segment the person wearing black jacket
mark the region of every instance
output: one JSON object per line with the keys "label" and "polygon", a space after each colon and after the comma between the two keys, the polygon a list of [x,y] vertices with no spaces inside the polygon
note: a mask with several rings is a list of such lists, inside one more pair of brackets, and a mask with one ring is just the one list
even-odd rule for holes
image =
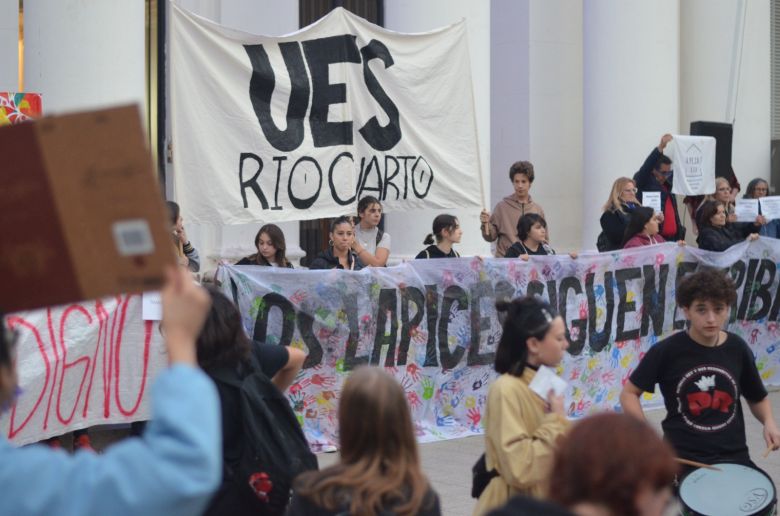
{"label": "person wearing black jacket", "polygon": [[600,219],[603,237],[599,235],[599,242],[603,238],[606,244],[603,248],[600,244],[596,244],[601,252],[618,250],[622,248],[623,237],[633,211],[640,204],[636,197],[637,190],[635,182],[631,179],[626,177],[621,177],[614,181],[609,198],[603,207],[604,212]]}
{"label": "person wearing black jacket", "polygon": [[350,217],[342,216],[333,220],[331,224],[329,247],[317,255],[309,265],[309,269],[332,269],[359,270],[365,266],[351,249],[354,238],[354,227]]}
{"label": "person wearing black jacket", "polygon": [[714,251],[723,251],[747,238],[751,242],[759,237],[753,224],[733,224],[727,223],[727,218],[723,204],[717,201],[706,201],[700,209],[700,229],[697,241],[700,249]]}
{"label": "person wearing black jacket", "polygon": [[633,178],[642,201],[642,192],[661,192],[661,210],[664,217],[660,233],[666,240],[675,241],[684,240],[686,229],[683,225],[678,210],[676,196],[671,193],[673,179],[672,160],[663,154],[663,150],[672,139],[671,134],[665,134],[656,148],[655,147]]}

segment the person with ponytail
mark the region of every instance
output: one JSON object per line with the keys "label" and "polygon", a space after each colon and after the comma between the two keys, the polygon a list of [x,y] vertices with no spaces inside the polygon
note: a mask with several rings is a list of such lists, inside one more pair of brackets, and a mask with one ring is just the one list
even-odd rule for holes
{"label": "person with ponytail", "polygon": [[564,398],[550,391],[544,400],[528,387],[540,366],[555,367],[560,363],[568,346],[564,321],[549,304],[536,297],[529,296],[509,301],[500,301],[496,304],[498,311],[506,313],[502,336],[496,349],[495,370],[501,375],[490,387],[484,415],[486,471],[496,471],[479,498],[474,513],[479,516],[506,503],[509,498],[518,493],[538,498],[545,494],[545,484],[551,470],[557,441],[570,427],[565,415]]}
{"label": "person with ponytail", "polygon": [[309,265],[309,269],[330,269],[359,270],[365,266],[352,250],[354,238],[354,228],[351,217],[341,216],[336,218],[331,222],[330,233],[330,239],[328,248],[317,255]]}
{"label": "person with ponytail", "polygon": [[317,472],[307,472],[298,477],[287,516],[439,516],[441,512],[439,499],[422,470],[410,411],[404,390],[395,379],[381,368],[366,366],[354,371],[345,382],[341,392],[338,409],[340,459],[337,464]]}
{"label": "person with ponytail", "polygon": [[460,243],[462,232],[458,220],[455,216],[447,214],[443,214],[437,216],[434,220],[432,226],[433,233],[427,235],[423,243],[429,246],[415,256],[415,259],[444,258],[453,258],[460,257],[459,253],[452,248],[453,244]]}
{"label": "person with ponytail", "polygon": [[659,244],[667,241],[659,234],[659,222],[653,209],[648,207],[638,206],[632,212],[623,237],[622,248],[624,249]]}
{"label": "person with ponytail", "polygon": [[386,267],[390,252],[390,235],[378,227],[382,216],[382,206],[378,199],[372,196],[365,196],[358,202],[358,210],[359,221],[355,227],[355,236],[352,249],[366,266]]}

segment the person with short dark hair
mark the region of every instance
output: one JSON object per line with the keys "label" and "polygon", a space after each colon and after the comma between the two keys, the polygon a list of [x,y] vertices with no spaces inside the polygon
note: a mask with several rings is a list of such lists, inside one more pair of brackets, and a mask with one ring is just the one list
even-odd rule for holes
{"label": "person with short dark hair", "polygon": [[354,226],[351,218],[347,216],[340,216],[332,220],[329,234],[330,238],[328,248],[317,255],[309,265],[309,269],[331,269],[358,270],[362,269],[364,265],[357,255],[353,252],[352,248],[354,237]]}
{"label": "person with short dark hair", "polygon": [[638,206],[632,212],[625,230],[622,245],[623,249],[653,245],[666,242],[664,238],[658,234],[659,230],[659,222],[652,208],[640,206]]}
{"label": "person with short dark hair", "polygon": [[321,471],[303,473],[297,480],[287,516],[437,516],[441,514],[439,499],[422,470],[411,415],[403,388],[395,379],[381,368],[365,366],[354,371],[347,379],[341,391],[338,409],[340,459],[338,463]]}
{"label": "person with short dark hair", "polygon": [[659,342],[648,350],[625,384],[620,399],[624,412],[644,420],[640,399],[643,392],[653,392],[658,384],[668,413],[662,424],[665,437],[674,448],[679,457],[707,464],[733,462],[752,466],[746,442],[745,426],[740,397],[744,397],[752,413],[764,426],[764,436],[767,446],[772,449],[780,449],[780,432],[774,419],[766,391],[749,347],[741,337],[723,330],[737,297],[735,284],[722,270],[706,268],[684,277],[676,288],[676,300],[690,324],[689,329],[677,333]]}
{"label": "person with short dark hair", "polygon": [[519,240],[516,242],[506,251],[505,258],[513,258],[520,257],[527,260],[530,255],[540,256],[547,255],[554,255],[555,251],[547,244],[547,224],[544,218],[540,215],[531,213],[523,215],[518,221],[517,226],[517,232]]}
{"label": "person with short dark hair", "polygon": [[[221,471],[221,462],[218,396],[213,384],[197,366],[195,341],[209,308],[209,297],[181,267],[167,270],[167,281],[161,293],[166,346],[169,365],[156,379],[152,395],[153,417],[142,437],[126,439],[107,448],[101,456],[90,452],[78,452],[72,456],[60,451],[37,445],[17,448],[0,436],[0,485],[4,491],[0,499],[0,515],[51,516],[159,515],[182,516],[200,514],[218,485]],[[0,315],[0,407],[7,407],[13,402],[18,382],[14,333]]]}
{"label": "person with short dark hair", "polygon": [[485,241],[492,242],[497,240],[495,256],[499,258],[504,257],[507,250],[517,239],[516,229],[519,218],[528,213],[535,213],[546,219],[544,212],[541,206],[533,201],[529,194],[530,189],[535,177],[533,164],[528,161],[517,161],[509,168],[509,177],[514,189],[514,193],[506,197],[495,206],[492,215],[488,211],[483,209],[480,215],[482,237]]}
{"label": "person with short dark hair", "polygon": [[676,197],[672,192],[673,176],[672,163],[671,159],[664,155],[663,151],[672,139],[672,134],[664,134],[658,146],[653,149],[639,170],[633,177],[641,201],[643,192],[661,192],[661,211],[663,215],[663,221],[659,233],[665,240],[672,241],[684,240],[686,229],[683,225],[678,210]]}
{"label": "person with short dark hair", "polygon": [[539,498],[545,494],[545,485],[552,466],[553,454],[558,438],[567,431],[569,423],[565,416],[564,399],[551,391],[544,400],[528,387],[540,366],[555,367],[560,363],[568,346],[564,321],[549,304],[536,297],[529,296],[509,301],[498,301],[496,305],[499,312],[506,312],[502,335],[496,350],[495,369],[500,375],[490,387],[484,413],[485,441],[485,465],[488,472],[495,470],[497,475],[491,479],[478,499],[474,514],[479,516],[506,503],[509,497],[519,493]]}
{"label": "person with short dark hair", "polygon": [[382,216],[382,206],[378,199],[372,196],[364,196],[358,203],[357,209],[359,221],[355,226],[355,237],[352,249],[366,266],[386,267],[390,252],[390,235],[379,227]]}
{"label": "person with short dark hair", "polygon": [[455,216],[447,214],[441,214],[436,217],[432,224],[432,233],[427,235],[423,243],[429,246],[416,255],[415,259],[446,258],[455,258],[460,256],[458,252],[453,249],[453,244],[460,243],[462,232],[458,220]]}
{"label": "person with short dark hair", "polygon": [[723,204],[717,201],[705,201],[700,207],[699,234],[696,239],[700,249],[712,251],[724,251],[730,247],[742,242],[746,239],[750,241],[756,240],[759,235],[755,232],[757,228],[752,224],[728,223],[726,212]]}
{"label": "person with short dark hair", "polygon": [[[759,217],[756,221],[760,226],[758,232],[761,236],[765,236],[773,238],[780,238],[780,219],[767,220],[761,213],[760,204],[759,202]],[[748,183],[745,194],[742,197],[746,199],[759,199],[769,195],[769,185],[766,180],[759,178],[755,178]]]}
{"label": "person with short dark hair", "polygon": [[178,204],[172,201],[167,201],[167,205],[172,226],[172,234],[174,246],[180,265],[185,266],[192,272],[199,272],[200,268],[200,260],[198,252],[192,245],[188,238],[183,225],[183,218],[180,212],[180,208]]}
{"label": "person with short dark hair", "polygon": [[238,261],[235,265],[254,265],[289,268],[294,268],[286,256],[286,244],[284,234],[279,226],[272,224],[266,224],[259,229],[256,235],[254,242],[257,252]]}

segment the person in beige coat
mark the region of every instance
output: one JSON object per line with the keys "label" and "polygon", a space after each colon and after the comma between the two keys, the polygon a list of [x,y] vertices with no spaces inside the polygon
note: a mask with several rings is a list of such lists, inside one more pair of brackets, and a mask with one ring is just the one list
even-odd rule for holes
{"label": "person in beige coat", "polygon": [[[499,258],[504,257],[507,250],[512,244],[518,241],[517,226],[520,217],[529,213],[536,213],[546,220],[545,213],[541,206],[533,201],[529,194],[530,188],[534,178],[534,167],[529,161],[519,161],[510,166],[509,177],[513,185],[514,193],[504,198],[495,206],[492,215],[484,209],[480,214],[481,228],[481,233],[484,240],[491,242],[498,240],[496,247],[495,256]],[[547,236],[549,242],[549,230]]]}
{"label": "person in beige coat", "polygon": [[544,400],[528,387],[540,365],[555,367],[561,361],[568,346],[563,319],[545,302],[535,297],[526,297],[497,303],[498,311],[507,311],[502,336],[496,352],[495,368],[501,375],[490,387],[485,413],[486,471],[495,469],[498,475],[493,477],[479,498],[474,512],[474,516],[480,516],[506,503],[509,498],[517,494],[539,497],[544,496],[546,483],[551,470],[557,440],[569,429],[569,423],[565,416],[563,396],[557,396],[551,391]]}

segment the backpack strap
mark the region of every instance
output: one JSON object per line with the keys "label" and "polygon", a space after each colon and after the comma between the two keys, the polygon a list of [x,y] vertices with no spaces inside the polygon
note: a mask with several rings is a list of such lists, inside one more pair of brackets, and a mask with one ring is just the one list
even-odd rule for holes
{"label": "backpack strap", "polygon": [[378,246],[384,234],[384,232],[381,228],[377,228],[376,241],[376,246]]}
{"label": "backpack strap", "polygon": [[428,249],[426,248],[425,250],[426,258],[430,259],[430,254]]}

